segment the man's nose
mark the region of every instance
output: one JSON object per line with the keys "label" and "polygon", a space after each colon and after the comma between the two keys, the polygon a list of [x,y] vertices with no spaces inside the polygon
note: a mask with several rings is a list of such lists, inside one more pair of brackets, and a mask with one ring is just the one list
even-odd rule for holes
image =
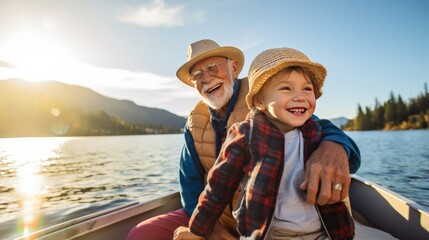
{"label": "man's nose", "polygon": [[[210,78],[211,76],[208,72],[208,70],[202,70],[203,74],[201,81],[203,83],[207,82],[205,80]],[[207,75],[207,79],[206,77]]]}

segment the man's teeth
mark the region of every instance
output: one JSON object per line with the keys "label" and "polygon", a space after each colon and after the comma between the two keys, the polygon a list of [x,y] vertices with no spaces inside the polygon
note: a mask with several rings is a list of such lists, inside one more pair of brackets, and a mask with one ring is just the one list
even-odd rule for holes
{"label": "man's teeth", "polygon": [[216,85],[206,91],[209,93],[210,93],[217,89],[222,85],[220,84],[218,84]]}

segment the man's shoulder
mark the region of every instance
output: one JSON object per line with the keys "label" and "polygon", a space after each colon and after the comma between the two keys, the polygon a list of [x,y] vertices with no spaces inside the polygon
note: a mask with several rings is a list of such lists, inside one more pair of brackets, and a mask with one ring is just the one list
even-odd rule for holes
{"label": "man's shoulder", "polygon": [[195,114],[200,115],[209,116],[209,109],[208,105],[203,102],[205,101],[200,100],[195,106],[193,110],[191,111],[190,116],[195,115]]}
{"label": "man's shoulder", "polygon": [[188,122],[187,124],[190,129],[201,128],[207,128],[209,124],[210,120],[210,115],[208,107],[203,101],[199,101],[191,112],[188,117]]}

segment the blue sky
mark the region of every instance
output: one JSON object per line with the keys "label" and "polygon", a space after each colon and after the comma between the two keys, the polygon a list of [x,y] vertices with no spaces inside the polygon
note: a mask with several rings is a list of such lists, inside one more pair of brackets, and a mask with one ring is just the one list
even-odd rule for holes
{"label": "blue sky", "polygon": [[179,115],[187,115],[199,99],[196,90],[185,85],[175,77],[176,70],[186,61],[187,44],[201,39],[210,38],[222,45],[236,46],[244,52],[246,59],[245,65],[240,77],[247,76],[248,67],[255,56],[265,49],[277,47],[291,47],[302,51],[312,60],[323,64],[329,70],[323,91],[324,95],[318,100],[316,114],[323,119],[343,116],[351,118],[356,115],[358,104],[373,107],[376,98],[381,102],[386,101],[392,92],[406,100],[423,92],[424,84],[429,84],[429,0],[370,0],[350,1],[346,0],[256,1],[237,0],[219,1],[125,0],[121,1],[105,0],[73,0],[68,1],[46,0],[32,1],[0,0],[0,79],[21,78],[32,81],[55,80],[88,87],[106,96],[131,100],[140,105],[165,109]]}

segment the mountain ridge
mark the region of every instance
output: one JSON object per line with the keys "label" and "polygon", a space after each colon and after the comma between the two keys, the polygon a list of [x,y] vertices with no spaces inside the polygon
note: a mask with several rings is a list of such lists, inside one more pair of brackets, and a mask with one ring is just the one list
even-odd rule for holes
{"label": "mountain ridge", "polygon": [[344,117],[336,117],[338,118],[333,118],[328,120],[330,121],[336,126],[341,129],[349,120],[348,118]]}
{"label": "mountain ridge", "polygon": [[153,108],[138,105],[132,101],[123,99],[117,99],[104,96],[91,89],[77,85],[73,85],[51,80],[40,82],[30,82],[19,79],[0,80],[0,99],[3,104],[0,108],[3,114],[7,114],[11,116],[10,121],[13,121],[13,116],[24,116],[31,117],[31,114],[18,113],[20,110],[28,112],[35,111],[50,111],[50,109],[58,109],[60,112],[65,109],[76,109],[88,112],[104,112],[118,119],[126,122],[130,124],[143,124],[147,125],[180,129],[184,127],[187,119],[163,109]]}

